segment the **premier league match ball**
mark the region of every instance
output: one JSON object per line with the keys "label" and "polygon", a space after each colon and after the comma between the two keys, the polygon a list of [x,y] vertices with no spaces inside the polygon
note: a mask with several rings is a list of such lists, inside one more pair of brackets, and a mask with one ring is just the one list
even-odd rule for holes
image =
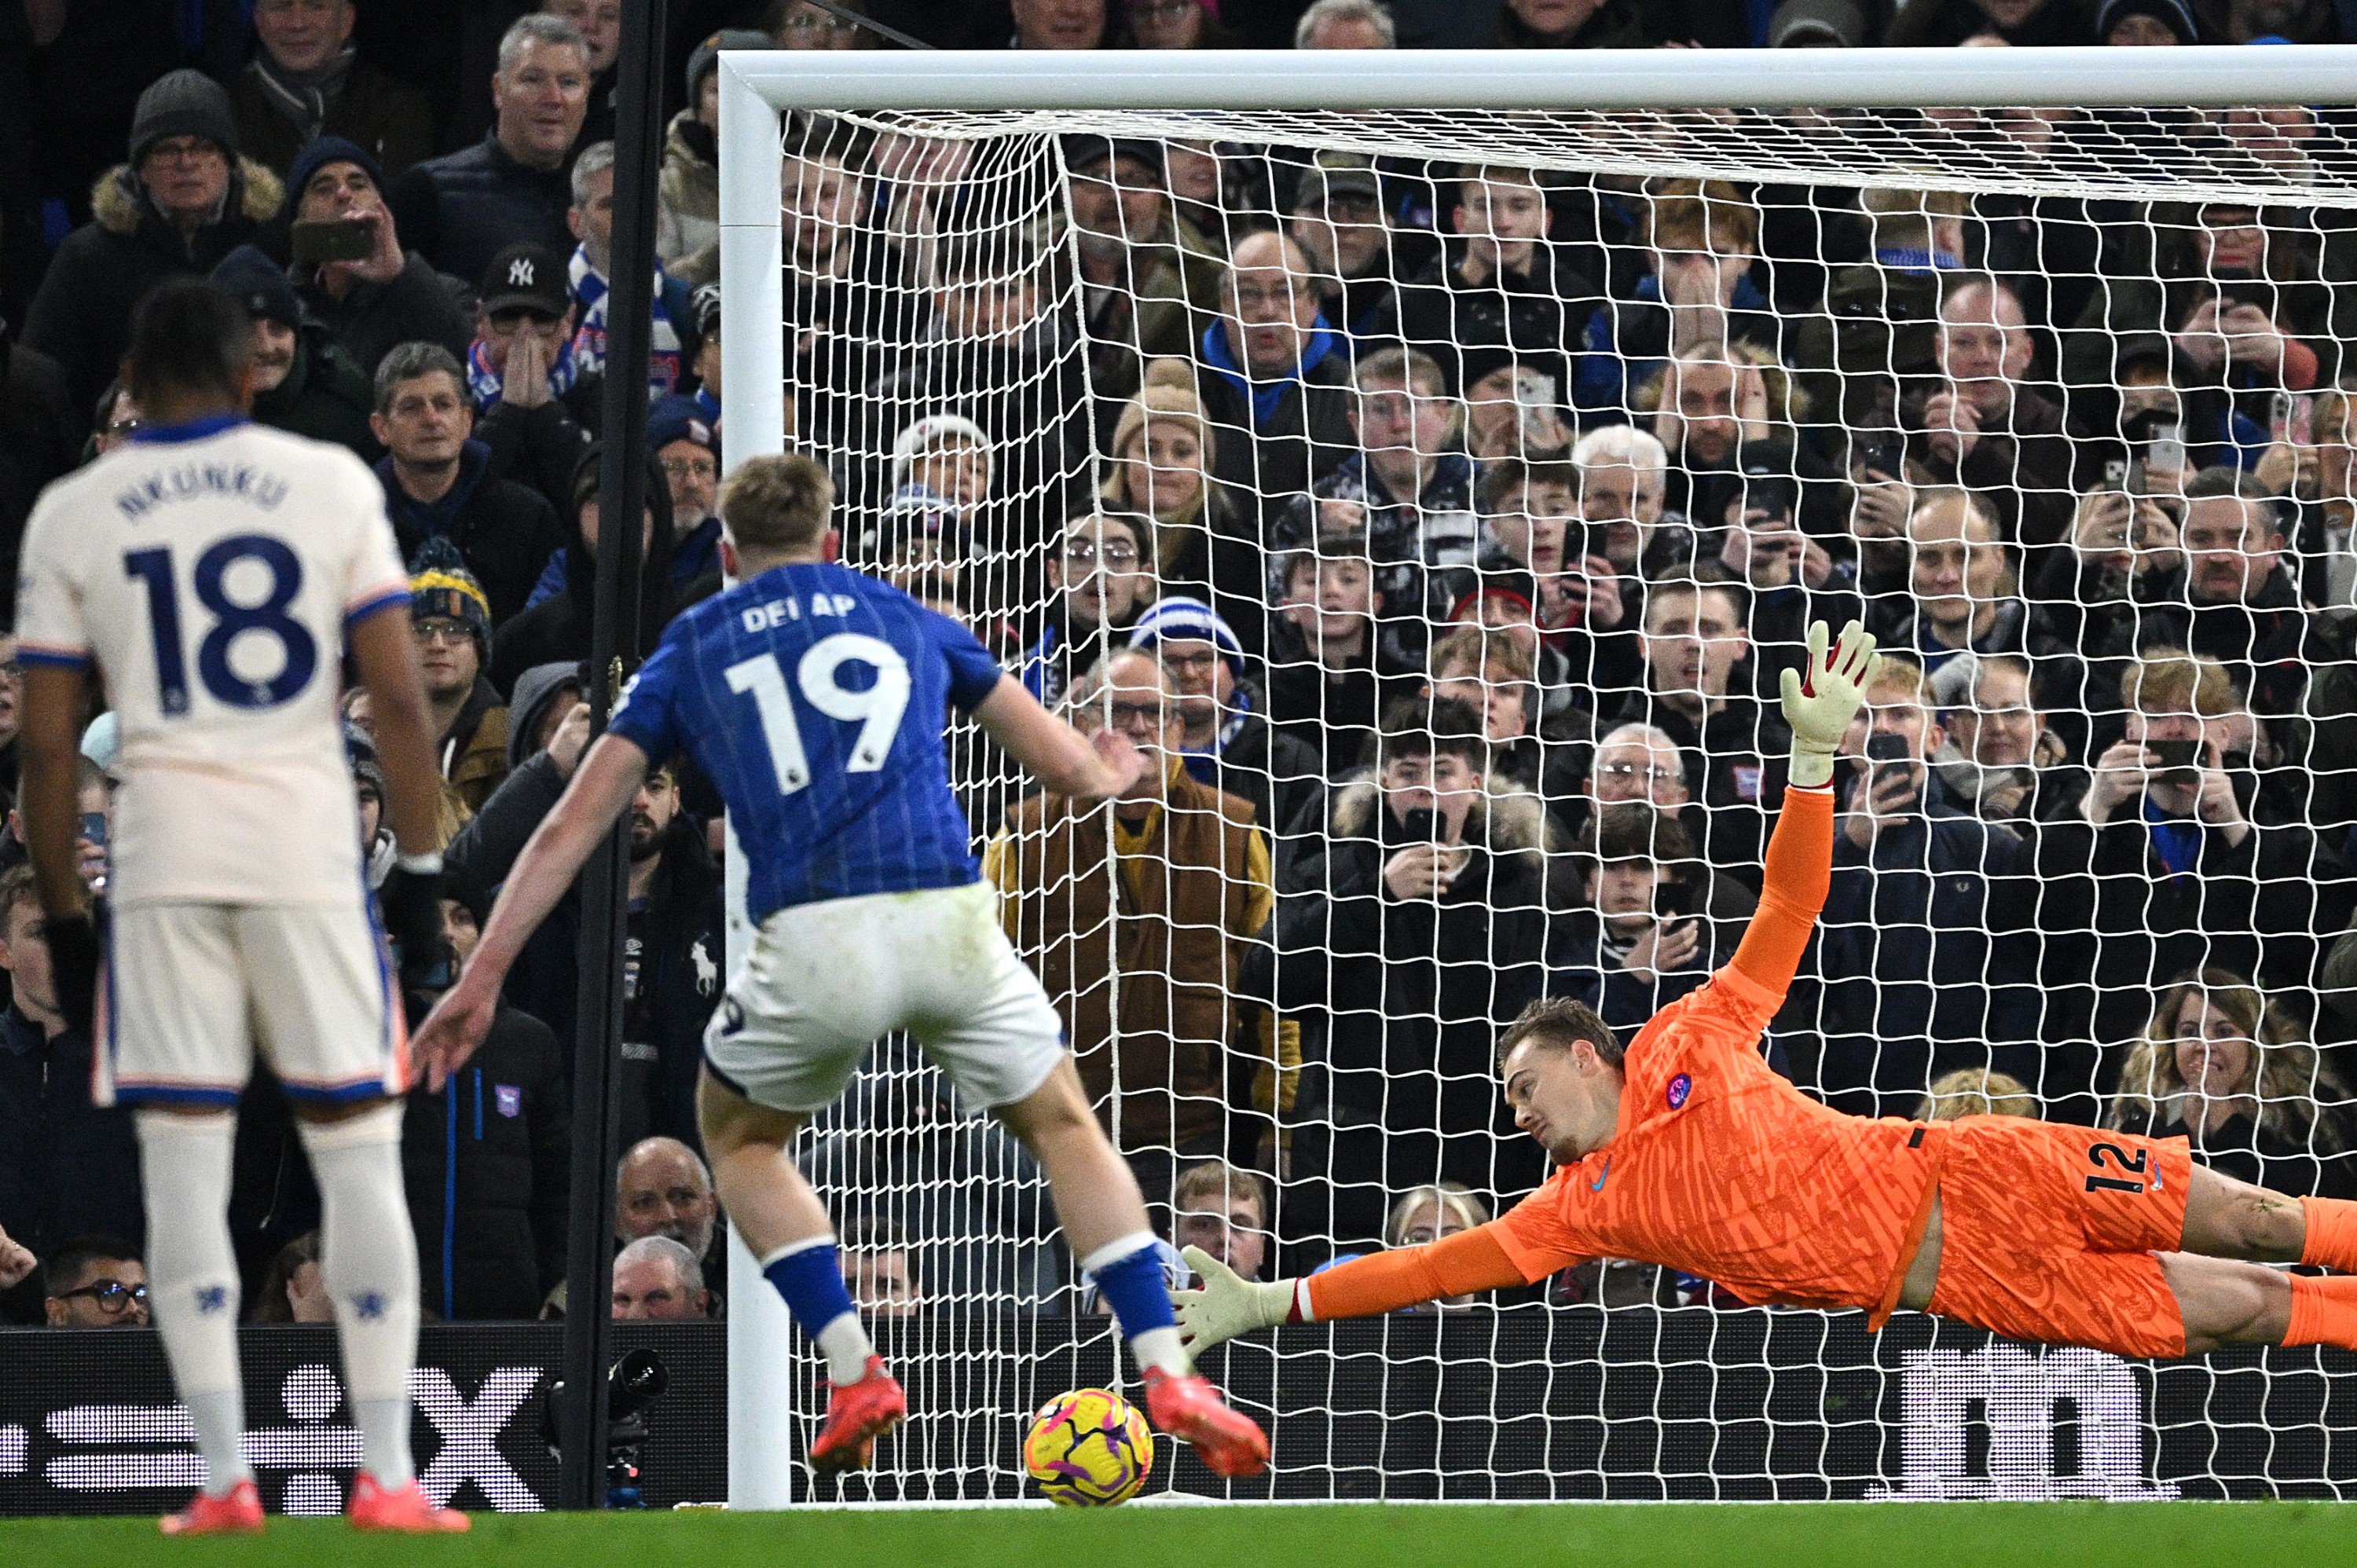
{"label": "premier league match ball", "polygon": [[1155,1456],[1154,1437],[1142,1412],[1116,1393],[1102,1389],[1082,1389],[1056,1396],[1034,1415],[1026,1434],[1023,1454],[1026,1468],[1046,1497],[1060,1507],[1103,1507],[1122,1503],[1136,1494],[1150,1475]]}

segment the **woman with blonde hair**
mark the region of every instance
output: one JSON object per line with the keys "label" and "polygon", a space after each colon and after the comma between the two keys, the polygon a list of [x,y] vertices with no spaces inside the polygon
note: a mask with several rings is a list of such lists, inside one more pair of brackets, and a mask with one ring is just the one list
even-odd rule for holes
{"label": "woman with blonde hair", "polygon": [[[1491,1218],[1484,1203],[1466,1187],[1451,1180],[1415,1187],[1403,1194],[1392,1207],[1383,1230],[1386,1250],[1426,1244],[1485,1224]],[[1466,1295],[1439,1299],[1422,1310],[1455,1310],[1471,1305],[1476,1297]]]}
{"label": "woman with blonde hair", "polygon": [[1208,598],[1254,653],[1264,642],[1265,568],[1250,521],[1231,489],[1212,478],[1219,437],[1200,402],[1192,368],[1183,360],[1163,359],[1147,362],[1138,394],[1124,405],[1105,450],[1109,460],[1099,496],[1107,509],[1151,518],[1155,538],[1155,573],[1166,592]]}
{"label": "woman with blonde hair", "polygon": [[2127,1054],[2104,1125],[2150,1136],[2188,1138],[2198,1160],[2223,1174],[2292,1195],[2351,1196],[2357,1187],[2348,1166],[2347,1093],[2295,1021],[2243,976],[2212,966],[2180,977],[2162,992],[2147,1030]]}

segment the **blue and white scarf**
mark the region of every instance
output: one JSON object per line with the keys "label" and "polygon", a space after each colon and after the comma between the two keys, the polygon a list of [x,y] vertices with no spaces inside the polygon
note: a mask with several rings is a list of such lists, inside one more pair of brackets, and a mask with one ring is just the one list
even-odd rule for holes
{"label": "blue and white scarf", "polygon": [[[567,269],[572,290],[580,306],[579,323],[572,343],[573,357],[586,373],[601,371],[607,360],[607,310],[611,284],[590,262],[585,247],[577,247]],[[653,271],[649,364],[650,397],[667,395],[677,390],[681,369],[682,345],[678,331],[667,314],[663,298],[667,278],[658,263]]]}
{"label": "blue and white scarf", "polygon": [[[485,341],[479,338],[469,348],[467,361],[468,384],[478,413],[485,412],[500,401],[502,394],[501,376],[490,369],[488,362]],[[560,398],[571,390],[581,374],[571,340],[561,344],[548,376],[550,395]]]}

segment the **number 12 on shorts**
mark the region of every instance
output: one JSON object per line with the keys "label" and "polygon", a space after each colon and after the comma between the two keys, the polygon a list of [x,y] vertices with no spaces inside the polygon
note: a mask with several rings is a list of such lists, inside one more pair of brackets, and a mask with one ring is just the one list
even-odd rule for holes
{"label": "number 12 on shorts", "polygon": [[[810,646],[796,665],[796,681],[805,700],[828,718],[863,724],[844,768],[848,774],[881,771],[911,695],[911,678],[904,657],[890,644],[874,637],[848,632],[832,635]],[[724,675],[731,691],[753,698],[781,795],[792,795],[811,784],[811,765],[784,673],[774,653],[764,653],[727,667]],[[853,661],[868,664],[875,671],[873,682],[863,690],[840,684],[841,666]]]}
{"label": "number 12 on shorts", "polygon": [[2128,1174],[2119,1176],[2092,1174],[2085,1178],[2085,1190],[2089,1192],[2115,1191],[2141,1196],[2148,1184],[2143,1179],[2148,1173],[2148,1150],[2137,1149],[2133,1155],[2120,1144],[2106,1141],[2094,1143],[2089,1149],[2089,1161],[2098,1170],[2115,1169]]}

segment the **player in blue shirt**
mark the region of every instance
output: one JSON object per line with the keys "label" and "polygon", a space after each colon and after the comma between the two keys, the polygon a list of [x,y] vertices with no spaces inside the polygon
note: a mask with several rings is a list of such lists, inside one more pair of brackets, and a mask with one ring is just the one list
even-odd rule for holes
{"label": "player in blue shirt", "polygon": [[510,967],[655,765],[685,749],[722,792],[748,865],[748,914],[759,929],[706,1033],[699,1113],[720,1199],[798,1323],[828,1359],[830,1413],[809,1455],[819,1470],[858,1468],[907,1407],[847,1296],[826,1209],[785,1151],[809,1116],[837,1100],[878,1036],[905,1029],[921,1042],[969,1101],[991,1108],[1042,1164],[1072,1250],[1114,1309],[1144,1374],[1148,1416],[1166,1432],[1192,1443],[1216,1475],[1251,1476],[1265,1467],[1266,1437],[1196,1374],[1182,1345],[1135,1178],[1099,1128],[1064,1048],[1060,1017],[1005,937],[949,782],[944,740],[952,707],[967,714],[1049,790],[1089,799],[1115,796],[1135,783],[1144,761],[1118,731],[1086,740],[1003,673],[971,635],[897,589],[836,564],[830,478],[805,457],[749,459],[727,481],[721,502],[723,564],[737,585],[678,616],[511,871],[468,966],[421,1029],[417,1048],[436,1088],[484,1036]]}

